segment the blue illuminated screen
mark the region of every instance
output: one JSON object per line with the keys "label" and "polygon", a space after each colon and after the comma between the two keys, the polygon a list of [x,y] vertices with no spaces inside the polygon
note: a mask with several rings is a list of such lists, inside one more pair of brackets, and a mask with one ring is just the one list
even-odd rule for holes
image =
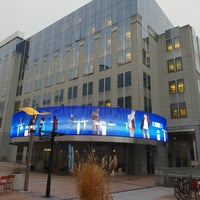
{"label": "blue illuminated screen", "polygon": [[[51,133],[53,129],[53,120],[55,116],[58,121],[57,129],[54,131],[57,133],[67,135],[87,135],[114,136],[127,137],[142,138],[167,142],[168,138],[166,127],[166,119],[158,115],[146,112],[135,110],[134,114],[134,118],[130,118],[132,110],[128,109],[108,107],[84,106],[59,106],[55,107],[49,107],[36,109],[40,114],[37,115],[36,121],[34,124],[35,136],[38,136],[40,127],[41,129],[41,135],[47,135]],[[19,111],[13,115],[12,123],[10,133],[10,138],[28,136],[29,134],[30,122],[33,116],[27,114],[23,111]],[[145,124],[144,120],[144,116],[147,116],[148,120]],[[96,109],[100,109],[99,110],[98,114],[93,113]],[[48,112],[51,114],[43,115],[44,112]],[[42,124],[40,123],[42,118]],[[98,119],[94,118],[97,117]]]}

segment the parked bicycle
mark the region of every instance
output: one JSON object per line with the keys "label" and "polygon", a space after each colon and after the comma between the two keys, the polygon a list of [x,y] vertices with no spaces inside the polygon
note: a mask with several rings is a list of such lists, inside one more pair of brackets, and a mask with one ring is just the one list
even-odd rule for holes
{"label": "parked bicycle", "polygon": [[192,195],[192,192],[194,192],[195,196],[195,200],[200,200],[200,179],[194,178],[193,179],[191,175],[189,176],[176,178],[174,181],[174,194],[177,200],[178,199],[183,199],[187,200],[191,199]]}
{"label": "parked bicycle", "polygon": [[190,186],[189,179],[184,177],[185,178],[177,178],[173,181],[175,181],[174,188],[174,194],[177,200],[178,199],[182,199],[189,200],[191,196],[191,191]]}
{"label": "parked bicycle", "polygon": [[195,200],[200,200],[200,179],[198,179],[197,182],[197,188],[195,190]]}

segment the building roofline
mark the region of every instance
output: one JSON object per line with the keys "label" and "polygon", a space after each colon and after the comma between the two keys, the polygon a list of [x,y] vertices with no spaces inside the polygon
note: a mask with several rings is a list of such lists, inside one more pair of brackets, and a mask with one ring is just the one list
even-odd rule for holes
{"label": "building roofline", "polygon": [[20,32],[21,31],[16,31],[16,32],[12,34],[6,38],[4,40],[0,41],[0,48],[8,43],[16,38],[19,38],[24,39],[24,33]]}

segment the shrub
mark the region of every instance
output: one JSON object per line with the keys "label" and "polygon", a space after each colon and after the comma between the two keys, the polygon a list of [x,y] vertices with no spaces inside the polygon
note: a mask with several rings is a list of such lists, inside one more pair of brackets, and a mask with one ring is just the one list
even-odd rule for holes
{"label": "shrub", "polygon": [[90,160],[82,164],[80,169],[76,171],[77,189],[77,190],[80,200],[107,200],[111,199],[110,192],[110,182],[108,178],[102,168],[96,163],[92,160]]}

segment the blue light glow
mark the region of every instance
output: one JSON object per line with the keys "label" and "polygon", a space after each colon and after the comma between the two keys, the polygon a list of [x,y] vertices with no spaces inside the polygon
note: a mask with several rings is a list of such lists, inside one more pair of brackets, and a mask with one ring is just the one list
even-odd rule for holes
{"label": "blue light glow", "polygon": [[[43,116],[44,120],[42,126],[42,130],[41,134],[45,136],[48,132],[51,133],[53,125],[53,119],[55,115],[58,120],[58,126],[56,132],[67,135],[88,135],[97,134],[105,136],[110,136],[131,137],[128,125],[128,116],[131,112],[131,109],[115,108],[111,107],[81,106],[59,106],[55,107],[51,107],[35,109],[41,113],[44,112],[49,112],[52,114],[46,115],[39,115],[35,124],[35,137],[39,134],[40,121]],[[158,115],[137,110],[135,110],[135,123],[134,138],[144,138],[144,133],[141,128],[141,125],[144,114],[147,114],[149,118],[149,127],[148,132],[145,138],[155,140],[166,142],[168,141],[168,137],[166,127],[166,119]],[[32,116],[28,115],[25,112],[21,111],[14,114],[13,117],[10,135],[11,138],[29,136],[29,122]],[[92,128],[92,113],[97,108],[99,108],[99,122],[98,120],[99,131],[94,132]]]}

